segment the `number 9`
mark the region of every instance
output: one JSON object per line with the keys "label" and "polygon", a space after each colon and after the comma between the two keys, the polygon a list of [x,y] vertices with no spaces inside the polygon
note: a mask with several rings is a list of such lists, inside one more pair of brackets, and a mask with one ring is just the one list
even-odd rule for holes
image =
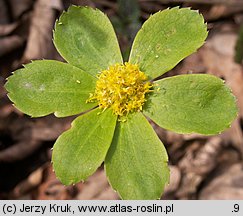
{"label": "number 9", "polygon": [[239,204],[234,204],[234,212],[239,212]]}

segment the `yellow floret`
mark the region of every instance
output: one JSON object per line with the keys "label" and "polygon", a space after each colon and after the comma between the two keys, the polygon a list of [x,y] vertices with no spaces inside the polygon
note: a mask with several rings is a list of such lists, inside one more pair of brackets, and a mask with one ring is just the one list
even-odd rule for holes
{"label": "yellow floret", "polygon": [[127,63],[123,64],[116,64],[101,72],[98,76],[98,80],[96,83],[96,88],[94,93],[90,95],[88,102],[97,101],[100,108],[105,110],[110,107],[113,109],[113,113],[119,116],[127,115],[130,112],[138,111],[142,110],[142,108],[146,100],[146,93],[151,92],[152,83],[147,81],[148,77],[144,73],[140,71],[138,65],[134,64]]}

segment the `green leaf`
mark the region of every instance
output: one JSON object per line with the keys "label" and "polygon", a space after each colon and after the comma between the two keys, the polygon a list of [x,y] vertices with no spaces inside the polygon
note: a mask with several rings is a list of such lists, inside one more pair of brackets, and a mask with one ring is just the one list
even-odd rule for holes
{"label": "green leaf", "polygon": [[101,114],[99,114],[100,110],[96,109],[92,111],[81,116],[77,118],[73,121],[71,129],[65,132],[59,137],[54,145],[52,157],[53,165],[56,175],[60,180],[63,184],[67,185],[79,182],[85,180],[89,176],[94,173],[104,160],[111,143],[116,123],[116,116],[113,115],[111,110],[107,110]]}
{"label": "green leaf", "polygon": [[155,91],[149,98],[144,110],[145,115],[146,115],[162,127],[179,133],[197,133],[207,135],[217,134],[229,127],[231,123],[237,115],[237,110],[235,97],[231,93],[230,89],[224,84],[223,80],[211,75],[201,74],[195,74],[193,75],[181,75],[163,79],[155,82],[160,90],[157,92]]}
{"label": "green leaf", "polygon": [[47,115],[51,113],[55,112],[55,115],[60,117],[74,115],[94,107],[97,104],[91,103],[86,103],[86,101],[89,97],[89,93],[91,93],[95,90],[96,79],[87,73],[71,65],[51,60],[38,60],[24,66],[25,67],[14,72],[14,75],[10,76],[5,86],[9,93],[8,96],[18,109],[27,114],[33,117],[38,117]]}
{"label": "green leaf", "polygon": [[168,157],[165,148],[150,125],[142,114],[137,112],[137,113],[129,115],[126,122],[118,122],[112,143],[105,160],[105,165],[106,173],[114,190],[117,190],[120,196],[124,199],[159,199],[163,191],[165,184],[167,184],[169,180],[169,171],[167,163]]}
{"label": "green leaf", "polygon": [[207,29],[202,16],[196,11],[185,8],[180,9],[176,6],[175,8],[164,10],[153,15],[145,22],[135,38],[130,55],[130,63],[137,64],[140,66],[140,70],[146,73],[151,78],[155,78],[163,74],[171,69],[183,59],[194,52],[200,47],[202,46],[207,36]]}
{"label": "green leaf", "polygon": [[238,37],[235,47],[235,57],[234,55],[235,62],[239,63],[239,64],[243,63],[243,25],[242,23],[239,31],[238,36]]}
{"label": "green leaf", "polygon": [[70,6],[68,11],[63,13],[58,21],[56,22],[54,34],[54,43],[56,47],[59,52],[69,63],[82,69],[86,71],[95,76],[102,70],[107,69],[110,65],[123,62],[118,43],[114,30],[107,16],[97,9],[93,9],[88,7],[84,7]]}

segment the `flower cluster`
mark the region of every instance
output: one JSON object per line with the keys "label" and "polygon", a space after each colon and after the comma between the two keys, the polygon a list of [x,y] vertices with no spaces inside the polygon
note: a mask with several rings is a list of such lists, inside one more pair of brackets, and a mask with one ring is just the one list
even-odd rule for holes
{"label": "flower cluster", "polygon": [[146,100],[146,93],[151,92],[152,83],[148,81],[148,77],[144,73],[140,71],[138,65],[134,65],[126,62],[125,64],[116,64],[101,72],[98,76],[98,80],[96,83],[96,87],[94,95],[91,93],[90,99],[86,102],[98,101],[99,107],[105,110],[110,107],[112,108],[114,114],[120,116],[126,115],[130,112],[141,111],[144,104]]}

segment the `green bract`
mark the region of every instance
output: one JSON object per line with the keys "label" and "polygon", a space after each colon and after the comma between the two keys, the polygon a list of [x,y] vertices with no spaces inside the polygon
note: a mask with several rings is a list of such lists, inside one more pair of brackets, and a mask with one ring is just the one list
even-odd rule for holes
{"label": "green bract", "polygon": [[[71,6],[68,11],[63,13],[56,23],[54,34],[54,43],[57,49],[68,63],[63,63],[51,60],[34,61],[23,68],[16,71],[8,80],[5,86],[9,97],[20,110],[33,117],[39,117],[54,113],[58,118],[88,111],[74,120],[71,128],[62,134],[57,140],[54,146],[52,159],[55,172],[63,184],[72,184],[84,180],[95,172],[98,167],[104,162],[107,176],[111,185],[123,199],[159,199],[165,186],[169,180],[168,157],[164,147],[145,117],[149,117],[161,127],[181,133],[198,133],[206,135],[217,134],[229,127],[232,121],[237,116],[237,109],[235,99],[230,90],[221,79],[210,75],[200,74],[181,75],[163,79],[152,82],[153,89],[151,93],[146,94],[146,102],[139,112],[128,113],[124,121],[114,114],[110,107],[103,111],[97,107],[98,103],[87,103],[91,94],[95,91],[98,74],[113,65],[122,64],[123,62],[116,36],[109,19],[101,11],[85,7]],[[179,62],[202,46],[207,36],[206,26],[202,17],[198,12],[185,8],[181,9],[177,7],[156,13],[145,22],[135,38],[128,63],[135,65],[152,80],[171,69]],[[133,68],[127,64],[126,68]],[[130,78],[129,82],[133,83]]]}

